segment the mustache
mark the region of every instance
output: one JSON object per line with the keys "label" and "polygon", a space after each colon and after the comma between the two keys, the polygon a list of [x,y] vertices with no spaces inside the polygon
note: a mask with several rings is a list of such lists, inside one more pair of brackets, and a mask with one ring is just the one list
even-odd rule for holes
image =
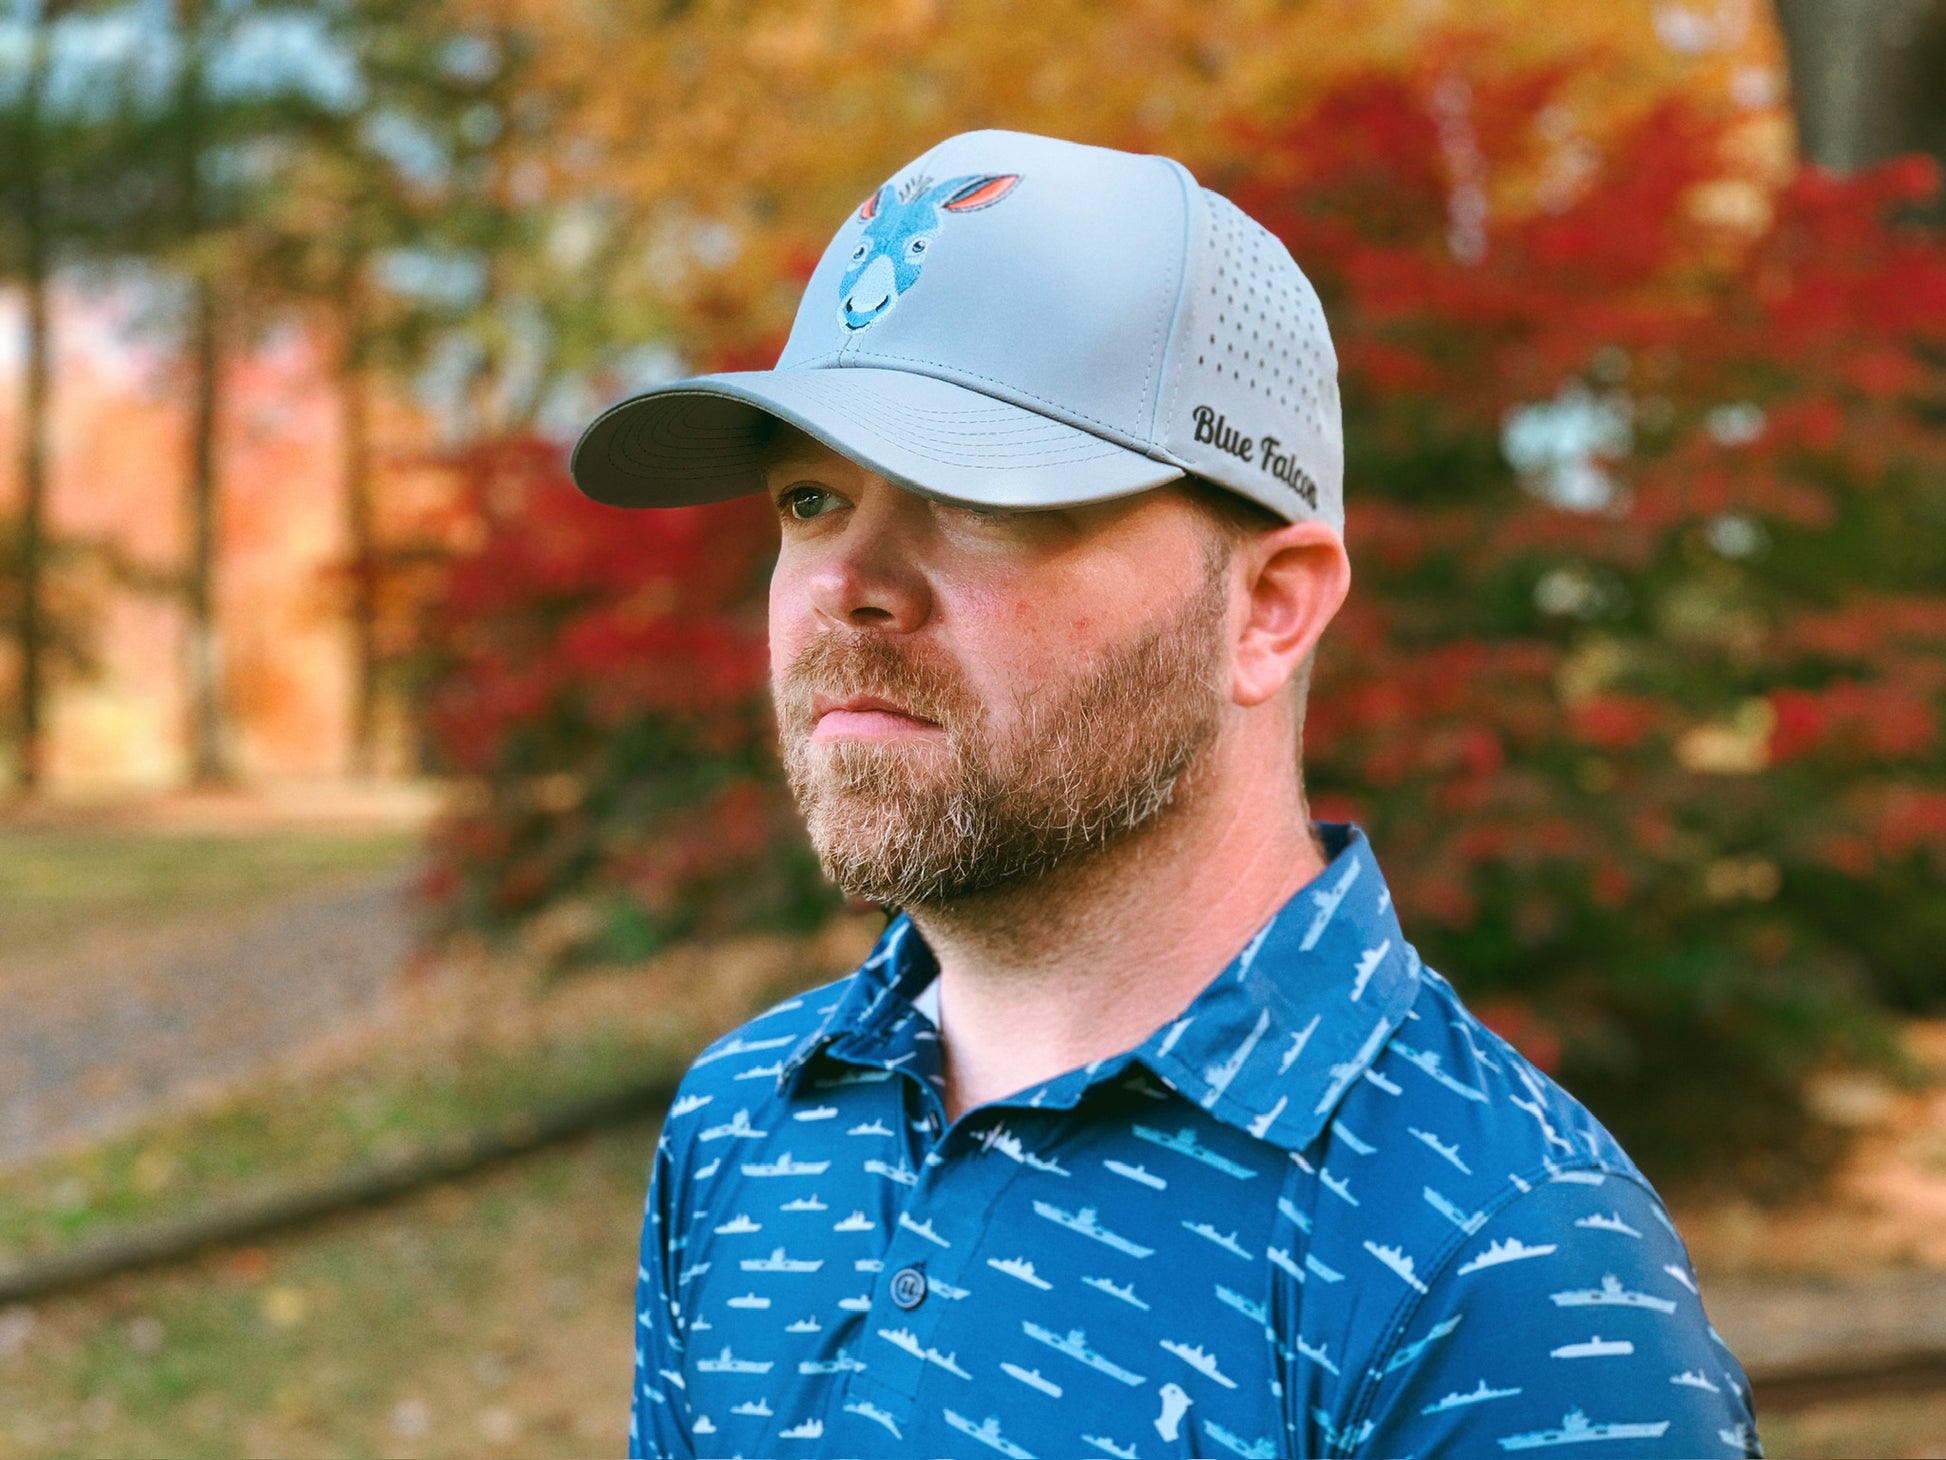
{"label": "mustache", "polygon": [[787,734],[809,734],[814,725],[813,697],[820,693],[833,697],[871,696],[891,701],[947,730],[949,736],[976,721],[981,705],[963,677],[946,662],[919,657],[877,634],[828,631],[809,640],[787,663],[773,688],[780,725]]}

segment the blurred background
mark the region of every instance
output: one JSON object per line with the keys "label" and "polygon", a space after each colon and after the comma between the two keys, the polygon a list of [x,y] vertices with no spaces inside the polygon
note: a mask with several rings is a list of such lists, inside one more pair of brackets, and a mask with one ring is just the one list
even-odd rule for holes
{"label": "blurred background", "polygon": [[636,1242],[659,1101],[700,1044],[785,992],[847,972],[882,924],[824,885],[781,785],[765,691],[764,586],[775,531],[760,503],[631,515],[583,501],[564,476],[565,446],[601,406],[654,381],[772,362],[813,262],[842,216],[906,159],[959,129],[1000,125],[1175,156],[1282,236],[1323,295],[1342,359],[1353,596],[1321,647],[1305,743],[1313,812],[1369,831],[1416,945],[1495,1026],[1594,1106],[1673,1201],[1718,1325],[1752,1371],[1771,1453],[1946,1455],[1946,201],[1946,0],[874,0],[6,0],[0,31],[0,1084],[0,1455],[517,1455],[621,1453],[626,1436]]}

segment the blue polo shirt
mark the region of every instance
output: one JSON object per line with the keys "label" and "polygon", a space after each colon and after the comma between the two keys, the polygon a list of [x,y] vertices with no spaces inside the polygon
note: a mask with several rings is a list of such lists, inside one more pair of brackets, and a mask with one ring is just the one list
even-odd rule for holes
{"label": "blue polo shirt", "polygon": [[1330,860],[1184,1009],[1136,1047],[944,1121],[941,1047],[927,997],[938,968],[916,928],[901,915],[849,977],[777,1006],[705,1050],[685,1077],[659,1139],[643,1229],[630,1455],[732,1456],[1497,1456],[1535,1450],[1614,1457],[1759,1455],[1746,1376],[1708,1322],[1685,1249],[1651,1185],[1589,1111],[1478,1021],[1404,939],[1371,847],[1355,825],[1318,823]]}

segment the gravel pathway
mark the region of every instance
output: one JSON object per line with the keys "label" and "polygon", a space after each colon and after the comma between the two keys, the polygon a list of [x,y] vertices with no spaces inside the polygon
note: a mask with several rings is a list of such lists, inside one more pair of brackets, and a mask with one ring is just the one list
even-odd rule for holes
{"label": "gravel pathway", "polygon": [[71,1143],[114,1133],[163,1108],[198,1099],[327,1032],[377,999],[412,948],[414,925],[406,894],[408,870],[331,881],[329,885],[222,917],[150,929],[105,928],[41,958],[14,959],[0,966],[0,1165],[15,1164]]}

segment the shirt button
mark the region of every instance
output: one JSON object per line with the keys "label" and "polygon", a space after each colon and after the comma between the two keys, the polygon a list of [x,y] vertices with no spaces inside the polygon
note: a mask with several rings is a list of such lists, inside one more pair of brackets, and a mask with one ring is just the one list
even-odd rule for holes
{"label": "shirt button", "polygon": [[893,1300],[901,1309],[908,1310],[916,1308],[925,1298],[927,1291],[927,1283],[922,1267],[908,1266],[898,1271],[892,1278],[890,1289]]}

